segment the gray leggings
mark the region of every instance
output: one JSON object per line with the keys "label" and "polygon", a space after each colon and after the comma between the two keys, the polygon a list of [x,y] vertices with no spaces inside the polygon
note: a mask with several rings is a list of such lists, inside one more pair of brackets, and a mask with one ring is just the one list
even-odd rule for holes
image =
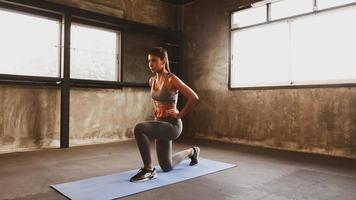
{"label": "gray leggings", "polygon": [[162,171],[166,172],[171,170],[183,160],[188,158],[190,151],[188,150],[181,151],[176,153],[172,156],[172,140],[177,139],[180,135],[182,131],[183,127],[182,120],[170,117],[169,118],[149,120],[150,121],[143,121],[136,124],[134,128],[134,133],[137,145],[145,167],[152,164],[152,160],[150,151],[149,138],[155,139],[156,145],[156,150],[158,161]]}

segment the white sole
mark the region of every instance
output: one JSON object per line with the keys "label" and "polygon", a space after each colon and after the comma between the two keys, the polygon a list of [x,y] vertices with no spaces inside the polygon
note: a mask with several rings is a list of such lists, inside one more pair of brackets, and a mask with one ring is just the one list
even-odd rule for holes
{"label": "white sole", "polygon": [[201,148],[197,147],[197,160],[199,163],[199,159],[200,149]]}
{"label": "white sole", "polygon": [[157,178],[157,174],[157,173],[153,175],[155,176],[148,178],[142,179],[140,180],[132,181],[130,182],[135,182],[133,183],[138,182],[142,182],[151,180]]}

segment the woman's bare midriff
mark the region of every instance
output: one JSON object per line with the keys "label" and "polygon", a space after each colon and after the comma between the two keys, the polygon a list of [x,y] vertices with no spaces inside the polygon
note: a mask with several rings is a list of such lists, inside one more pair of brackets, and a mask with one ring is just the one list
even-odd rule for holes
{"label": "woman's bare midriff", "polygon": [[164,118],[171,117],[172,114],[168,113],[170,109],[171,110],[173,110],[177,112],[175,113],[179,113],[174,102],[171,103],[167,102],[162,102],[154,100],[154,117],[157,118]]}

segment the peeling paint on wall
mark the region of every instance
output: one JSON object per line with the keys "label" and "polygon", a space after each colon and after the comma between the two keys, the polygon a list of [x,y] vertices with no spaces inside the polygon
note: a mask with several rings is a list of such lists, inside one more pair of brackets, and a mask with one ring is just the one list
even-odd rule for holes
{"label": "peeling paint on wall", "polygon": [[47,1],[79,8],[87,10],[101,13],[129,20],[160,27],[174,29],[175,27],[175,12],[176,6],[157,0],[97,0],[47,0]]}
{"label": "peeling paint on wall", "polygon": [[141,120],[153,119],[152,116],[153,105],[151,101],[150,96],[146,89],[128,88],[124,88],[123,90],[107,89],[103,89],[99,90],[95,89],[78,89],[71,89],[70,112],[70,145],[73,146],[84,144],[91,144],[109,141],[114,141],[125,140],[133,138],[133,128],[134,124]]}
{"label": "peeling paint on wall", "polygon": [[18,149],[29,149],[39,147],[50,147],[54,146],[58,143],[59,115],[59,92],[57,89],[48,87],[40,87],[34,88],[30,87],[4,86],[4,85],[0,87],[1,109],[1,123],[0,142],[1,144],[0,151],[10,151]]}

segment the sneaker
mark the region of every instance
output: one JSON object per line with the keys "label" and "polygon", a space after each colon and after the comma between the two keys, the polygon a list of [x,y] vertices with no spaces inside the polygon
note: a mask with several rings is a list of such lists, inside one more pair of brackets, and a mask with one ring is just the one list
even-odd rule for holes
{"label": "sneaker", "polygon": [[192,156],[189,156],[189,157],[191,160],[190,164],[188,165],[192,166],[198,164],[199,160],[199,158],[200,148],[196,146],[194,146],[193,149],[194,151]]}
{"label": "sneaker", "polygon": [[157,177],[157,173],[155,168],[154,168],[151,170],[147,169],[142,167],[142,168],[139,169],[136,175],[135,175],[130,178],[130,182],[140,182],[145,181],[156,178]]}

